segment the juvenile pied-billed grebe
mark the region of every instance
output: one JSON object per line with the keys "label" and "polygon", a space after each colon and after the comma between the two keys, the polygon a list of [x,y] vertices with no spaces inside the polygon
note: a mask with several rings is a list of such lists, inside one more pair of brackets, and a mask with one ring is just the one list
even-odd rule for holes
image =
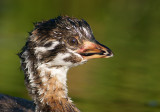
{"label": "juvenile pied-billed grebe", "polygon": [[[35,24],[35,28],[31,33],[25,45],[22,50],[19,54],[21,61],[21,67],[24,72],[25,76],[25,84],[31,96],[34,101],[34,105],[31,101],[26,101],[26,103],[20,103],[24,101],[19,98],[15,98],[8,96],[0,96],[0,110],[4,109],[11,111],[9,112],[20,109],[25,112],[28,108],[28,111],[45,112],[79,112],[79,111],[72,102],[67,93],[68,93],[66,82],[67,78],[67,72],[71,67],[79,65],[85,63],[87,60],[95,58],[108,58],[113,56],[111,50],[107,47],[99,43],[94,37],[91,29],[89,25],[85,20],[81,20],[73,18],[66,16],[58,16],[60,17],[46,21],[40,22]],[[9,101],[6,105],[6,108],[4,104],[5,99]],[[17,103],[17,108],[16,106],[14,103]],[[34,106],[35,103],[35,108]]]}

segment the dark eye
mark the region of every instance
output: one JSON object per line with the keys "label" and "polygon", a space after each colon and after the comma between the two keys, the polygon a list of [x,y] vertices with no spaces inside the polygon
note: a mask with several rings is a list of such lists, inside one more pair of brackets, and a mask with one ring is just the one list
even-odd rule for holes
{"label": "dark eye", "polygon": [[70,46],[74,45],[78,45],[78,40],[76,38],[72,37],[70,37],[68,41],[69,45],[72,45]]}

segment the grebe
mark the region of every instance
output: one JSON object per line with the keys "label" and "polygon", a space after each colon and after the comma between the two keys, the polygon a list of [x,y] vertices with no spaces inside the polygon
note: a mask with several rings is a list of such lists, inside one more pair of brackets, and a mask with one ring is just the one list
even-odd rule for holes
{"label": "grebe", "polygon": [[[67,16],[60,16],[56,18],[46,21],[36,23],[33,31],[31,32],[29,37],[25,45],[22,50],[19,54],[21,61],[21,67],[24,72],[25,76],[25,84],[29,93],[33,99],[34,103],[29,101],[4,95],[0,95],[0,111],[7,112],[17,112],[22,111],[33,112],[31,111],[40,112],[81,112],[77,109],[68,96],[67,83],[66,85],[67,77],[67,72],[71,67],[79,65],[84,63],[90,59],[97,58],[108,58],[113,56],[112,51],[107,47],[99,43],[94,37],[91,29],[89,25],[85,20],[81,19],[72,18]],[[2,102],[6,101],[4,100],[8,100],[7,104]],[[23,103],[24,100],[27,103]]]}

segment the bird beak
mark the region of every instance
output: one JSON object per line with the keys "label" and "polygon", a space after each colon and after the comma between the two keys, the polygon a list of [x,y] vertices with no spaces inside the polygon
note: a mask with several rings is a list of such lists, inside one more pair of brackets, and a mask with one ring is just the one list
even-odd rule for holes
{"label": "bird beak", "polygon": [[76,51],[85,59],[88,60],[88,59],[99,58],[108,58],[113,56],[113,54],[111,50],[107,47],[101,44],[97,41],[92,42],[90,41],[85,40],[83,43],[84,44],[80,47],[81,48]]}

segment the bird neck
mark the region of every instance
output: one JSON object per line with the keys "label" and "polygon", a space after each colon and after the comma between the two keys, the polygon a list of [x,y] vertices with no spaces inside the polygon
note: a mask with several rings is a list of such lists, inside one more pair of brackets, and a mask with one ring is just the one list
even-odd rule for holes
{"label": "bird neck", "polygon": [[[68,110],[67,112],[71,111],[75,112],[79,112],[79,111],[72,103],[72,102],[68,96],[67,83],[66,85],[67,77],[67,72],[69,68],[65,66],[56,66],[48,67],[48,65],[46,64],[42,64],[36,67],[32,67],[29,65],[27,65],[32,63],[26,63],[26,67],[31,67],[31,68],[27,68],[25,80],[25,82],[29,92],[34,100],[34,101],[36,105],[36,112],[44,111],[45,112],[49,111],[53,112],[57,111],[66,112],[66,110]],[[32,65],[34,65],[33,63]]]}
{"label": "bird neck", "polygon": [[40,98],[41,102],[45,102],[48,103],[48,100],[51,98],[58,99],[58,100],[62,98],[66,98],[68,97],[67,92],[68,92],[66,83],[67,79],[67,74],[68,68],[66,67],[53,67],[49,68],[44,64],[40,66],[37,69],[38,76],[39,80],[39,82],[37,78],[37,80],[38,82],[35,81],[36,85],[39,85],[38,96],[43,96]]}

